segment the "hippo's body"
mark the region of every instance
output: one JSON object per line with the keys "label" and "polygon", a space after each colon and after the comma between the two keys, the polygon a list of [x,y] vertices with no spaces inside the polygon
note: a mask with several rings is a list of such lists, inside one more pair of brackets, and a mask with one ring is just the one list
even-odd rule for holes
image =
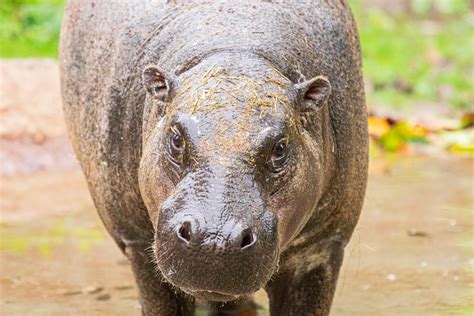
{"label": "hippo's body", "polygon": [[60,63],[64,109],[70,137],[88,182],[89,188],[101,218],[109,232],[130,261],[139,287],[143,313],[147,315],[192,315],[195,297],[218,303],[210,303],[215,312],[235,309],[259,288],[264,287],[269,294],[271,315],[325,315],[329,313],[344,250],[356,224],[362,207],[367,177],[367,129],[358,35],[351,13],[345,0],[277,1],[111,1],[76,0],[68,2],[62,29]]}

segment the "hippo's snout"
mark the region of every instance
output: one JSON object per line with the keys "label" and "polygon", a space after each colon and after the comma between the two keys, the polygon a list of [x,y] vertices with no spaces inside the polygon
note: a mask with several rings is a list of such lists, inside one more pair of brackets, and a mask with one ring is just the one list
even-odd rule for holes
{"label": "hippo's snout", "polygon": [[216,231],[212,232],[199,233],[194,230],[191,221],[186,221],[176,227],[176,232],[177,238],[189,247],[204,247],[212,249],[221,249],[225,251],[236,251],[248,249],[255,245],[257,238],[252,229],[248,227],[246,228],[242,227],[242,225],[236,225],[226,232],[220,232]]}
{"label": "hippo's snout", "polygon": [[157,225],[155,254],[158,266],[166,280],[191,295],[213,301],[230,301],[254,292],[267,282],[276,269],[279,253],[279,247],[277,235],[277,219],[269,212],[262,209],[259,215],[251,212],[243,212],[232,215],[201,211],[190,212],[182,209],[174,213],[172,209],[162,209]]}

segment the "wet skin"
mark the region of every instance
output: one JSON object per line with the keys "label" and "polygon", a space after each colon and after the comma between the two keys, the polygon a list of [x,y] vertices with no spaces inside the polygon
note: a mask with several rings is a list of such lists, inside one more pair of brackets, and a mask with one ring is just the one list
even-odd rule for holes
{"label": "wet skin", "polygon": [[[61,65],[64,106],[70,137],[89,183],[89,187],[102,220],[112,236],[131,262],[140,291],[143,313],[149,315],[192,315],[194,297],[217,302],[233,301],[230,309],[237,310],[253,292],[264,286],[269,294],[272,315],[324,315],[329,313],[344,248],[358,219],[364,194],[367,171],[367,146],[366,119],[357,36],[350,12],[344,4],[315,3],[311,5],[256,3],[251,2],[162,4],[120,4],[113,16],[100,3],[72,1],[66,11],[61,47]],[[97,28],[116,28],[115,39]],[[84,31],[94,40],[85,42]],[[216,303],[215,311],[225,308]],[[245,32],[237,32],[239,24]],[[86,18],[89,11],[94,19]]]}

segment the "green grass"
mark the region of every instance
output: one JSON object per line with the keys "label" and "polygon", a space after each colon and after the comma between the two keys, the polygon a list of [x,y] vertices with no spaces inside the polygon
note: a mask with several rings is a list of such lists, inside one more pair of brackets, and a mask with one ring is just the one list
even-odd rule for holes
{"label": "green grass", "polygon": [[[469,11],[469,0],[413,0],[410,13],[390,15],[384,12],[366,8],[361,6],[360,0],[349,0],[358,22],[362,45],[365,77],[373,88],[368,91],[368,103],[374,105],[387,105],[395,108],[406,107],[429,102],[446,104],[459,109],[472,109],[474,101],[474,17]],[[23,57],[57,57],[60,24],[65,0],[3,0],[0,10],[0,57],[12,58]]]}

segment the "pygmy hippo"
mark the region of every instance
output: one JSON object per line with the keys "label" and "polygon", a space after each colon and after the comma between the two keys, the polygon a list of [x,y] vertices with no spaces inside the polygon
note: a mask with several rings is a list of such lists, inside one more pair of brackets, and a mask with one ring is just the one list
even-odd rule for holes
{"label": "pygmy hippo", "polygon": [[190,1],[118,1],[72,0],[67,4],[62,29],[60,59],[62,93],[68,132],[99,214],[108,231],[130,262],[137,282],[143,315],[193,315],[196,299],[208,301],[212,313],[232,313],[248,302],[252,294],[263,287],[269,295],[271,315],[325,315],[329,313],[345,247],[356,225],[362,206],[367,181],[367,126],[358,34],[351,12],[345,0],[290,1],[286,0]]}

